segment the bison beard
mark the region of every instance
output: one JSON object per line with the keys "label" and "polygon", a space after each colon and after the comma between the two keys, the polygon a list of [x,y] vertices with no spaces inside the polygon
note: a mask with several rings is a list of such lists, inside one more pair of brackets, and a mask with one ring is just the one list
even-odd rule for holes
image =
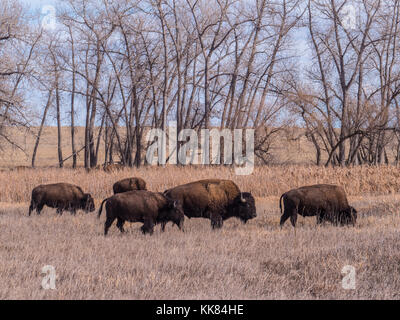
{"label": "bison beard", "polygon": [[139,191],[130,191],[117,194],[109,198],[104,199],[99,210],[98,217],[100,217],[104,203],[106,203],[106,214],[107,216],[105,224],[104,234],[107,235],[109,229],[116,218],[117,220],[117,226],[122,233],[124,232],[123,226],[125,221],[134,222],[141,222],[144,224],[141,228],[142,232],[152,234],[156,224],[160,223],[164,224],[170,221],[174,223],[183,231],[184,214],[182,206],[178,201],[174,201],[159,193],[154,193],[149,191],[141,190]]}
{"label": "bison beard", "polygon": [[206,218],[211,220],[211,225],[213,229],[222,227],[223,221],[231,217],[236,217],[245,223],[250,219],[256,217],[255,201],[251,193],[242,193],[236,184],[230,180],[208,179],[194,182],[179,186],[165,191],[164,194],[173,199],[181,201],[186,216],[190,218]]}
{"label": "bison beard", "polygon": [[[280,222],[281,227],[289,217],[294,228],[297,220],[297,214],[304,216],[317,216],[317,223],[319,224],[325,221],[329,221],[336,225],[355,224],[357,217],[357,212],[353,207],[349,206],[346,195],[343,188],[338,186],[322,184],[320,185],[307,186],[291,190],[285,193],[280,197],[279,204],[282,216]],[[282,199],[284,206],[284,211],[282,215]]]}

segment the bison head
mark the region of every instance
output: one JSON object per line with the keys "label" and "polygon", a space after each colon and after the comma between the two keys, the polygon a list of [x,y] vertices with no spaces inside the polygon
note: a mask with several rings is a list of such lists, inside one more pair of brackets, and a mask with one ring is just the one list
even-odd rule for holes
{"label": "bison head", "polygon": [[233,209],[234,216],[238,217],[245,224],[248,220],[256,217],[256,210],[254,197],[250,193],[246,192],[243,192],[235,198]]}
{"label": "bison head", "polygon": [[160,222],[167,223],[165,222],[171,221],[174,223],[183,231],[184,216],[184,212],[183,207],[180,201],[174,200],[167,198],[167,203],[159,212],[157,220]]}
{"label": "bison head", "polygon": [[95,211],[94,199],[92,198],[91,194],[87,194],[89,193],[85,194],[84,193],[83,199],[82,197],[81,204],[82,208],[86,213]]}

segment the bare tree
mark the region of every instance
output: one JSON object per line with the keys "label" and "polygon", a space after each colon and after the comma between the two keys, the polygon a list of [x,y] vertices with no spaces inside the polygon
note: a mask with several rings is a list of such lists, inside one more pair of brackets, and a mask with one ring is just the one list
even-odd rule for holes
{"label": "bare tree", "polygon": [[29,128],[31,114],[26,106],[26,95],[29,81],[33,80],[34,73],[32,63],[35,58],[37,45],[41,36],[41,31],[33,28],[30,30],[27,24],[31,21],[25,15],[26,10],[16,1],[5,0],[0,3],[0,136],[2,141],[24,151],[22,147],[17,144],[14,137],[10,136],[7,129],[11,126],[15,126]]}

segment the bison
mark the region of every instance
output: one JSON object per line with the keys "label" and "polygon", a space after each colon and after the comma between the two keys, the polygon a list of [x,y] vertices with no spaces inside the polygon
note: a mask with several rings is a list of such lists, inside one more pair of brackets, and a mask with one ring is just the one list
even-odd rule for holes
{"label": "bison", "polygon": [[104,231],[104,235],[107,235],[109,229],[116,218],[117,220],[117,226],[122,234],[124,231],[123,226],[125,221],[134,222],[141,222],[144,224],[141,228],[142,232],[152,234],[156,224],[161,223],[165,224],[170,221],[176,224],[183,231],[184,214],[181,202],[170,199],[161,193],[156,193],[144,190],[135,190],[116,194],[109,198],[104,199],[101,205],[97,216],[100,217],[104,203],[106,202],[106,219]]}
{"label": "bison", "polygon": [[282,200],[283,198],[284,210],[282,217],[281,215],[280,224],[281,227],[289,217],[292,225],[295,227],[297,219],[297,214],[304,216],[317,216],[317,225],[325,221],[329,221],[336,225],[355,224],[357,217],[357,212],[353,207],[349,206],[345,192],[343,188],[339,186],[324,184],[320,184],[318,185],[306,186],[291,190],[283,194],[280,198],[279,204],[282,215]]}
{"label": "bison", "polygon": [[131,178],[127,178],[119,181],[114,184],[113,187],[114,194],[121,193],[129,191],[138,190],[147,190],[146,187],[146,183],[142,178],[138,178],[135,177]]}
{"label": "bison", "polygon": [[80,187],[78,186],[66,183],[57,183],[55,184],[39,185],[32,190],[32,195],[29,210],[29,215],[31,215],[32,210],[36,209],[37,214],[39,214],[45,205],[52,208],[56,208],[58,214],[62,214],[65,209],[75,215],[77,209],[82,209],[87,212],[93,212],[95,209],[94,201],[92,197],[89,193],[84,193]]}
{"label": "bison", "polygon": [[[232,180],[207,179],[181,185],[165,191],[164,194],[172,199],[181,201],[185,215],[189,218],[206,218],[211,220],[211,225],[213,229],[222,227],[223,221],[231,217],[237,217],[244,223],[251,219],[256,217],[256,212],[255,201],[251,193],[245,192],[241,192],[237,185]],[[165,224],[161,227],[164,231]]]}

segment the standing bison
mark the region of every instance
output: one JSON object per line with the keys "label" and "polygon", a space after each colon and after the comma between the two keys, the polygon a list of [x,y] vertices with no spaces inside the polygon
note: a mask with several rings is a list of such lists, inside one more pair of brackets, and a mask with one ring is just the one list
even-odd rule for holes
{"label": "standing bison", "polygon": [[132,177],[134,178],[127,178],[119,181],[114,184],[113,187],[114,194],[137,190],[147,190],[146,187],[146,183],[142,178],[138,178]]}
{"label": "standing bison", "polygon": [[210,179],[193,182],[164,191],[164,194],[172,199],[181,201],[186,216],[190,218],[197,217],[210,219],[212,228],[222,228],[223,221],[231,217],[236,217],[245,223],[249,220],[256,217],[256,212],[255,201],[251,193],[241,192],[236,184],[230,180]]}
{"label": "standing bison", "polygon": [[343,188],[335,185],[320,184],[318,185],[306,186],[291,190],[285,193],[280,197],[279,204],[281,212],[282,214],[282,200],[283,198],[284,210],[282,217],[281,215],[280,225],[282,226],[289,217],[291,222],[294,228],[297,220],[297,214],[304,216],[317,216],[317,224],[322,223],[324,221],[329,221],[336,225],[355,224],[357,217],[357,212],[353,207],[349,206],[345,192]]}
{"label": "standing bison", "polygon": [[141,228],[142,232],[152,234],[156,224],[161,223],[165,224],[170,221],[176,224],[179,228],[183,230],[184,215],[182,205],[177,201],[170,199],[161,193],[154,193],[149,191],[141,190],[139,191],[130,191],[116,194],[109,198],[104,199],[99,209],[98,218],[101,214],[103,205],[106,201],[106,219],[104,233],[106,236],[109,228],[116,218],[117,220],[117,226],[121,232],[124,232],[123,226],[125,221],[134,222],[141,222],[144,224]]}
{"label": "standing bison", "polygon": [[95,210],[94,201],[89,193],[84,193],[80,187],[78,186],[66,183],[59,183],[55,184],[42,185],[35,187],[32,191],[32,196],[28,214],[31,215],[32,210],[36,209],[38,215],[46,204],[49,207],[57,209],[57,213],[61,214],[65,210],[69,211],[73,214],[76,214],[76,210],[81,209],[87,212],[92,212]]}

